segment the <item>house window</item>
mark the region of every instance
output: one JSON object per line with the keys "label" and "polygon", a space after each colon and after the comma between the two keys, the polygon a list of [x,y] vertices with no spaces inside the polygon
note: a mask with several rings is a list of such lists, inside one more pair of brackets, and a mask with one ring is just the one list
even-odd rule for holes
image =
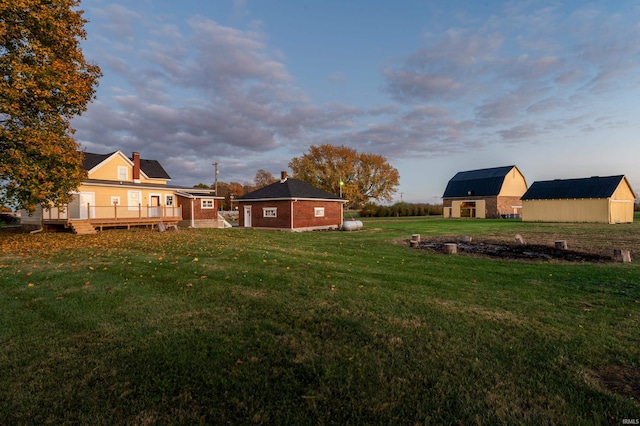
{"label": "house window", "polygon": [[111,205],[115,205],[117,206],[121,205],[120,198],[119,196],[112,196],[110,197]]}
{"label": "house window", "polygon": [[263,217],[266,218],[276,218],[277,216],[277,208],[273,207],[268,207],[270,208],[263,208]]}
{"label": "house window", "polygon": [[129,210],[138,210],[142,202],[142,195],[140,191],[128,191],[128,206]]}
{"label": "house window", "polygon": [[165,195],[165,206],[169,207],[173,207],[174,205],[174,195]]}
{"label": "house window", "polygon": [[118,166],[118,180],[121,181],[128,181],[128,168],[124,166]]}
{"label": "house window", "polygon": [[317,217],[324,217],[325,215],[325,208],[323,207],[315,207],[314,210],[314,216]]}
{"label": "house window", "polygon": [[201,202],[201,208],[204,209],[213,209],[214,207],[214,200],[212,199],[202,199]]}

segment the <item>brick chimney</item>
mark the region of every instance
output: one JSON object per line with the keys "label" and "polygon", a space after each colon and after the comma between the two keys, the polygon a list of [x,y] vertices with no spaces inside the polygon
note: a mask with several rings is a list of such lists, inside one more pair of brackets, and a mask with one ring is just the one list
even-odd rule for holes
{"label": "brick chimney", "polygon": [[281,171],[281,183],[284,183],[287,179],[287,172],[285,171]]}
{"label": "brick chimney", "polygon": [[133,152],[132,156],[133,162],[133,180],[136,184],[140,182],[140,154],[137,152]]}

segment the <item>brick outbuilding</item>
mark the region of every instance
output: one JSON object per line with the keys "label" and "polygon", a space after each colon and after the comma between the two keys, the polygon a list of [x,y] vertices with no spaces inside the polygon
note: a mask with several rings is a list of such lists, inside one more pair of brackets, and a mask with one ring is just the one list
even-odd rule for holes
{"label": "brick outbuilding", "polygon": [[178,206],[181,208],[182,216],[182,221],[178,224],[183,227],[202,228],[220,228],[225,227],[226,221],[219,216],[218,212],[219,202],[225,198],[215,196],[213,191],[209,190],[189,189],[191,190],[182,190],[176,192]]}
{"label": "brick outbuilding", "polygon": [[272,184],[237,198],[234,202],[238,202],[239,222],[239,227],[301,231],[327,229],[339,229],[343,221],[343,207],[346,201],[338,196],[299,180],[287,177],[286,173],[282,172],[281,180]]}

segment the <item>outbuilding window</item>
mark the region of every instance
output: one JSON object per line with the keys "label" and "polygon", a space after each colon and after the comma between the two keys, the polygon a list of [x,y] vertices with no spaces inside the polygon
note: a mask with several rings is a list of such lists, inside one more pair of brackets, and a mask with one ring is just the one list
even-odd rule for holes
{"label": "outbuilding window", "polygon": [[270,207],[266,208],[263,208],[263,217],[266,218],[276,218],[277,216],[277,208],[275,207]]}
{"label": "outbuilding window", "polygon": [[214,200],[212,199],[202,199],[201,202],[201,208],[204,209],[213,209],[214,207]]}
{"label": "outbuilding window", "polygon": [[325,215],[325,208],[323,207],[315,207],[314,210],[314,216],[317,217],[324,217]]}

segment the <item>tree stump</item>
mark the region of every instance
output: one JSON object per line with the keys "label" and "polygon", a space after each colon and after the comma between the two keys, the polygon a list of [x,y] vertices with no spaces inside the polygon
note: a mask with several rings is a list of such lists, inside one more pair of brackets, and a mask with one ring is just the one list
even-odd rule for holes
{"label": "tree stump", "polygon": [[470,236],[463,236],[462,239],[463,242],[467,243],[472,242],[473,238]]}
{"label": "tree stump", "polygon": [[565,250],[568,248],[566,240],[557,240],[559,241],[555,241],[555,247],[556,249]]}
{"label": "tree stump", "polygon": [[420,241],[420,234],[413,234],[411,240],[411,241],[415,241],[419,243]]}
{"label": "tree stump", "polygon": [[414,240],[410,240],[409,244],[411,248],[418,248],[419,242],[419,241]]}
{"label": "tree stump", "polygon": [[627,263],[631,262],[630,250],[614,249],[614,261],[620,262]]}
{"label": "tree stump", "polygon": [[524,245],[524,241],[523,237],[519,234],[516,234],[515,236],[515,240],[518,244],[523,245]]}
{"label": "tree stump", "polygon": [[457,252],[457,244],[453,243],[448,243],[444,244],[444,249],[446,254],[456,254]]}

